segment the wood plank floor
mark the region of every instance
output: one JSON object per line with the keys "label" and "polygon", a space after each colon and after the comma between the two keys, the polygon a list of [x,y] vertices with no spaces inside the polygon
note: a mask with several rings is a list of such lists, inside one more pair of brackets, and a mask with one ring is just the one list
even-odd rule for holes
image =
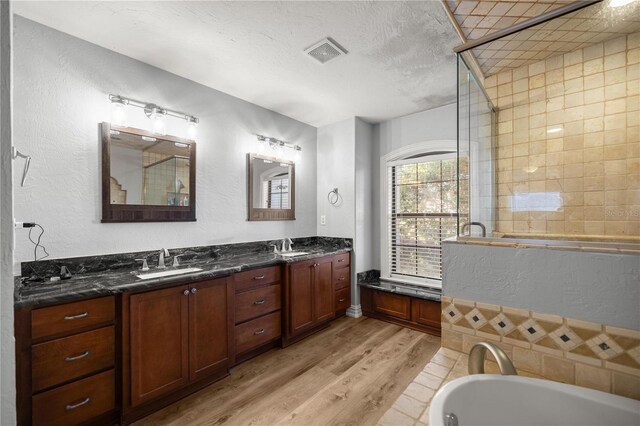
{"label": "wood plank floor", "polygon": [[234,368],[230,376],[139,421],[135,425],[249,425],[253,426],[272,425],[375,425],[415,376],[421,371],[440,347],[440,338],[366,317],[356,319],[344,317],[331,323],[330,327],[285,349],[274,349]]}

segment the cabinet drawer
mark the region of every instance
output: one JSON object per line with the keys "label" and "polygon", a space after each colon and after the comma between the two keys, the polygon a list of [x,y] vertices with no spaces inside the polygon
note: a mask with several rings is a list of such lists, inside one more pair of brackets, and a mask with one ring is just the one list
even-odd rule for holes
{"label": "cabinet drawer", "polygon": [[96,330],[79,334],[34,345],[32,349],[32,391],[36,392],[95,372],[109,368],[114,365],[114,327],[110,326]]}
{"label": "cabinet drawer", "polygon": [[334,270],[333,273],[334,287],[336,290],[350,287],[350,267],[345,267],[347,268],[342,268]]}
{"label": "cabinet drawer", "polygon": [[335,272],[337,269],[345,267],[350,265],[350,253],[348,252],[346,253],[335,255],[333,257],[333,271]]}
{"label": "cabinet drawer", "polygon": [[275,266],[273,267],[268,267],[237,273],[234,276],[235,292],[247,289],[261,286],[280,281],[280,266]]}
{"label": "cabinet drawer", "polygon": [[114,321],[114,296],[109,296],[96,299],[92,299],[44,308],[38,309],[32,311],[32,339],[38,339],[83,329],[90,327],[108,323]]}
{"label": "cabinet drawer", "polygon": [[280,309],[281,307],[281,285],[271,285],[273,286],[263,287],[237,294],[235,300],[235,322],[240,323]]}
{"label": "cabinet drawer", "polygon": [[281,335],[281,313],[279,311],[250,321],[235,327],[235,333],[236,353],[240,354],[249,350],[253,349],[278,337]]}
{"label": "cabinet drawer", "polygon": [[115,398],[114,371],[110,370],[34,396],[32,402],[33,424],[50,426],[80,424],[85,422],[99,415],[104,414],[114,409],[115,405]]}
{"label": "cabinet drawer", "polygon": [[398,318],[406,320],[410,320],[410,298],[406,296],[393,294],[386,292],[376,291],[373,295],[373,307],[375,311]]}
{"label": "cabinet drawer", "polygon": [[347,287],[339,290],[335,291],[335,307],[336,311],[341,311],[347,309],[350,305],[350,288]]}

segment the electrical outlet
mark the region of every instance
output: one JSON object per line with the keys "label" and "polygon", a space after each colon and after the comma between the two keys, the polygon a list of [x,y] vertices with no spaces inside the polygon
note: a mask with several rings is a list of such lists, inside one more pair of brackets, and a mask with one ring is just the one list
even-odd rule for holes
{"label": "electrical outlet", "polygon": [[321,215],[320,218],[320,224],[322,225],[326,225],[326,215]]}

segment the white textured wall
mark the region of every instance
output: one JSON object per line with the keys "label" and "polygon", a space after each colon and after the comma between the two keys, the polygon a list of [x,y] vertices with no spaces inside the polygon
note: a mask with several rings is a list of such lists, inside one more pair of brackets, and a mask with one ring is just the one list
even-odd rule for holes
{"label": "white textured wall", "polygon": [[11,110],[11,45],[12,26],[11,3],[3,0],[0,4],[0,399],[0,425],[11,425],[16,423],[15,355],[13,309],[13,275],[12,271],[13,251],[13,230],[12,171],[11,148],[12,141]]}
{"label": "white textured wall", "polygon": [[354,246],[356,254],[356,273],[374,269],[373,258],[373,212],[374,208],[373,201],[373,170],[374,165],[372,135],[373,137],[373,126],[356,117],[355,122],[355,198],[356,202],[355,213],[355,238]]}
{"label": "white textured wall", "polygon": [[[386,121],[374,126],[373,139],[373,200],[374,206],[380,206],[380,185],[381,181],[380,170],[380,160],[383,156],[400,148],[423,142],[439,140],[456,140],[457,125],[456,104],[451,104]],[[373,208],[373,255],[372,263],[376,269],[381,269],[380,248],[381,241],[380,228],[380,208]]]}
{"label": "white textured wall", "polygon": [[443,294],[453,297],[525,309],[627,328],[640,329],[640,256],[621,255],[538,248],[493,247],[467,244],[445,243],[443,247]]}
{"label": "white textured wall", "polygon": [[[355,117],[318,128],[317,135],[317,234],[323,236],[355,238],[355,175],[354,171],[355,165]],[[335,206],[330,204],[327,199],[328,192],[337,187],[343,203]],[[320,225],[320,215],[326,215],[326,225]]]}
{"label": "white textured wall", "polygon": [[[26,186],[15,192],[15,215],[19,220],[39,222],[47,229],[43,241],[53,258],[200,245],[315,235],[316,231],[316,128],[289,118],[20,17],[15,17],[15,77],[14,134],[17,147],[34,156]],[[197,223],[153,223],[101,224],[101,197],[99,123],[110,119],[109,93],[116,93],[193,114],[200,118],[197,141]],[[257,150],[256,132],[302,145],[302,159],[296,163],[296,221],[247,222],[247,190],[246,153]],[[32,260],[32,246],[22,234],[16,240],[16,261]],[[149,122],[140,109],[130,109],[128,124],[133,127],[147,127]],[[184,135],[184,121],[168,120],[167,133]],[[150,49],[162,49],[161,45],[150,45]]]}

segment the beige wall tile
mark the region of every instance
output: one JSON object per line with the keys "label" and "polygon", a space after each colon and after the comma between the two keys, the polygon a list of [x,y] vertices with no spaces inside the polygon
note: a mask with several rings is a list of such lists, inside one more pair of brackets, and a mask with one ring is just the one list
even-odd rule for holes
{"label": "beige wall tile", "polygon": [[552,356],[546,355],[542,355],[542,375],[547,378],[564,383],[575,384],[575,364],[570,361]]}
{"label": "beige wall tile", "polygon": [[578,363],[575,365],[575,385],[581,386],[605,392],[611,392],[611,372],[604,369]]}
{"label": "beige wall tile", "polygon": [[615,394],[627,397],[629,398],[640,399],[640,377],[635,377],[630,375],[622,374],[614,372],[612,378],[612,392]]}
{"label": "beige wall tile", "polygon": [[533,350],[514,347],[513,350],[513,363],[517,370],[524,370],[536,374],[542,374],[542,354]]}

